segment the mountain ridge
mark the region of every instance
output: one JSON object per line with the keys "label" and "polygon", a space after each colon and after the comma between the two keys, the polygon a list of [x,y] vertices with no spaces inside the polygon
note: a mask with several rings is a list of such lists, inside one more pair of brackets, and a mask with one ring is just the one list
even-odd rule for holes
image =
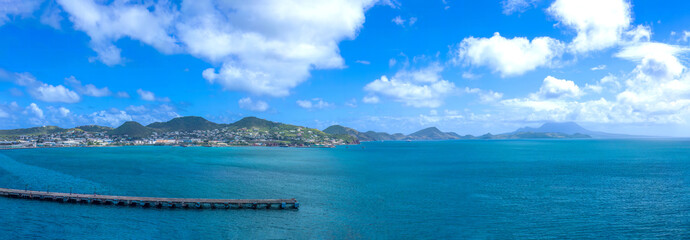
{"label": "mountain ridge", "polygon": [[368,131],[363,133],[351,128],[346,127],[339,125],[333,125],[323,131],[332,133],[347,134],[351,136],[356,137],[361,141],[379,141],[402,140],[440,140],[469,139],[482,139],[486,140],[491,139],[578,139],[601,138],[625,138],[631,135],[614,134],[592,131],[588,130],[573,122],[555,123],[557,122],[547,122],[537,128],[529,127],[524,127],[520,128],[515,131],[496,135],[489,133],[480,136],[466,135],[462,136],[453,132],[444,132],[435,127],[429,127],[415,132],[408,135],[398,134],[393,135],[383,132]]}

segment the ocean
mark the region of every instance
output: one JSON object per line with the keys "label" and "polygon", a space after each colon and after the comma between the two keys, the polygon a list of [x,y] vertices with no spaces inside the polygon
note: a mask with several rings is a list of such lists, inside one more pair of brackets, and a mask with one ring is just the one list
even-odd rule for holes
{"label": "ocean", "polygon": [[40,238],[45,239],[545,239],[625,239],[690,238],[690,140],[470,140],[465,141],[391,142],[373,142],[334,148],[286,148],[252,147],[213,148],[195,147],[131,147],[0,150],[0,187],[9,188],[112,195],[194,198],[297,198],[301,204],[300,210],[256,210],[166,209],[68,204],[18,199],[0,198],[0,239]]}

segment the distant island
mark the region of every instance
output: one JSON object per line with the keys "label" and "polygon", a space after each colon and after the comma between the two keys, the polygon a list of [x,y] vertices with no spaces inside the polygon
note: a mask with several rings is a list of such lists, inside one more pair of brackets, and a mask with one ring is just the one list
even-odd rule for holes
{"label": "distant island", "polygon": [[[443,132],[435,127],[426,128],[408,135],[400,134],[402,133],[391,134],[383,132],[373,132],[375,131],[360,132],[354,129],[338,125],[331,126],[325,129],[324,132],[330,134],[338,136],[348,135],[356,138],[360,141],[401,141],[436,140],[483,139],[487,140],[492,139],[575,139],[579,138],[583,139],[590,138],[594,138],[584,132],[592,132],[587,130],[574,123],[547,123],[539,128],[522,128],[514,132],[494,135],[489,133],[479,136],[466,135],[462,136],[453,132]],[[568,127],[574,125],[584,130],[571,132]],[[561,126],[557,129],[553,127],[556,125]]]}
{"label": "distant island", "polygon": [[97,146],[159,145],[220,147],[227,146],[268,146],[291,147],[333,147],[339,145],[350,145],[368,141],[400,141],[481,139],[577,139],[600,138],[631,138],[635,136],[590,131],[573,122],[559,123],[546,123],[538,128],[524,127],[513,132],[493,135],[489,133],[479,136],[466,135],[462,136],[453,132],[444,132],[435,127],[429,127],[407,135],[400,133],[391,134],[371,131],[363,132],[339,125],[334,125],[322,130],[275,122],[253,117],[246,117],[236,122],[228,124],[218,124],[196,116],[174,118],[166,122],[155,122],[145,126],[137,122],[129,121],[116,128],[93,125],[89,125],[66,129],[54,126],[48,126],[6,130],[0,130],[0,148],[74,147]]}

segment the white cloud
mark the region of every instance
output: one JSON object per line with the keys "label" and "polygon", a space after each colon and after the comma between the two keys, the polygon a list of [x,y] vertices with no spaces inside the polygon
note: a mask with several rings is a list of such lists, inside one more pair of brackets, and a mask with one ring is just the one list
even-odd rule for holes
{"label": "white cloud", "polygon": [[15,84],[26,87],[27,91],[30,95],[36,99],[46,102],[54,102],[75,103],[81,100],[80,96],[75,92],[61,85],[54,86],[38,81],[35,77],[30,74],[26,73],[15,74]]}
{"label": "white cloud", "polygon": [[70,111],[70,110],[64,107],[59,107],[58,109],[58,113],[59,112],[61,116],[66,117],[69,115]]}
{"label": "white cloud", "polygon": [[362,60],[356,60],[356,64],[357,63],[365,65],[369,65],[370,63],[370,61]]}
{"label": "white cloud", "polygon": [[535,38],[531,41],[526,38],[518,37],[511,39],[503,38],[499,33],[495,33],[493,37],[489,38],[477,38],[471,37],[463,40],[455,51],[454,62],[474,66],[486,66],[495,72],[499,72],[502,77],[520,75],[540,67],[549,67],[553,65],[556,59],[562,56],[565,46],[561,41],[547,37],[541,37]]}
{"label": "white cloud", "polygon": [[642,25],[638,25],[638,26],[625,32],[624,32],[623,36],[622,43],[633,44],[641,42],[647,42],[651,40],[652,32],[650,27]]}
{"label": "white cloud", "polygon": [[[156,97],[156,96],[153,92],[144,90],[142,89],[138,89],[137,92],[141,99],[147,101],[153,101],[168,102],[171,100],[167,97]],[[127,97],[129,96],[127,93]]]}
{"label": "white cloud", "polygon": [[30,89],[30,94],[37,99],[47,102],[54,102],[75,103],[80,101],[80,96],[76,93],[72,91],[61,85],[56,86],[50,85],[44,83],[31,91]]}
{"label": "white cloud", "polygon": [[472,88],[466,87],[465,89],[465,93],[473,94],[477,94],[479,97],[480,102],[485,103],[493,103],[498,101],[502,99],[503,97],[503,93],[497,92],[495,92],[491,90],[486,91],[478,88]]}
{"label": "white cloud", "polygon": [[365,96],[364,98],[363,96],[362,102],[369,104],[374,104],[379,103],[380,99],[376,96]]}
{"label": "white cloud", "polygon": [[462,74],[462,78],[469,79],[477,79],[481,77],[481,75],[476,74],[469,72],[463,72]]}
{"label": "white cloud", "polygon": [[507,15],[510,15],[517,12],[519,13],[523,12],[532,7],[533,7],[537,0],[504,0],[501,2],[503,9],[503,13]]}
{"label": "white cloud", "polygon": [[605,65],[598,65],[600,66],[592,67],[591,69],[592,71],[605,70],[607,66]]}
{"label": "white cloud", "polygon": [[256,100],[256,101],[248,97],[244,98],[243,98],[238,101],[239,107],[243,109],[247,109],[251,111],[259,112],[263,112],[267,110],[268,110],[269,106],[265,101]]}
{"label": "white cloud", "polygon": [[479,95],[480,97],[480,101],[487,103],[494,102],[501,100],[503,96],[503,93],[495,92],[491,90],[488,90],[490,91],[480,93]]}
{"label": "white cloud", "polygon": [[173,118],[180,117],[180,116],[176,111],[174,107],[166,104],[159,105],[139,106],[130,106],[126,108],[126,111],[113,108],[106,110],[97,111],[87,115],[80,116],[82,123],[102,125],[116,127],[127,121],[136,121],[144,125],[154,122],[167,121]]}
{"label": "white cloud", "polygon": [[[443,80],[440,73],[443,69],[439,64],[433,64],[426,68],[411,71],[403,70],[399,71],[390,79],[384,76],[366,85],[364,89],[369,92],[386,96],[391,98],[396,101],[401,102],[408,106],[419,107],[426,107],[435,108],[441,106],[445,97],[455,90],[455,85],[447,80]],[[367,102],[365,98],[364,102]]]}
{"label": "white cloud", "polygon": [[653,43],[642,43],[625,47],[614,56],[639,63],[637,70],[639,73],[657,78],[662,78],[666,79],[675,77],[681,74],[685,69],[676,56],[683,52],[688,52],[690,48],[685,48],[677,46],[660,43]]}
{"label": "white cloud", "polygon": [[296,101],[297,105],[303,108],[308,109],[322,109],[330,107],[332,107],[334,104],[323,101],[324,100],[319,98],[315,98],[311,100],[298,100]]}
{"label": "white cloud", "polygon": [[[608,123],[618,123],[675,124],[686,123],[690,117],[690,73],[686,72],[686,67],[679,61],[678,56],[688,50],[681,47],[658,43],[643,43],[625,48],[615,56],[636,62],[637,66],[631,73],[619,78],[612,75],[603,78],[593,87],[588,84],[588,89],[601,92],[605,89],[615,93],[615,97],[612,101],[602,98],[596,100],[578,101],[573,97],[583,93],[576,85],[564,80],[554,80],[549,84],[545,82],[539,92],[523,99],[508,99],[500,102],[508,108],[501,114],[507,118],[514,116],[511,120],[534,121],[570,121]],[[623,86],[618,82],[624,82]],[[549,95],[553,97],[544,97]]]}
{"label": "white cloud", "polygon": [[551,76],[547,76],[543,81],[542,85],[537,93],[531,94],[531,99],[548,99],[571,98],[576,98],[580,97],[583,93],[577,85],[573,81],[555,78]]}
{"label": "white cloud", "polygon": [[162,1],[156,4],[149,2],[142,4],[136,4],[125,1],[115,1],[107,5],[91,0],[56,0],[69,15],[69,19],[74,23],[74,28],[85,32],[91,39],[90,45],[98,55],[97,59],[107,65],[116,65],[122,63],[121,50],[114,45],[115,41],[125,37],[140,41],[154,47],[164,53],[175,53],[179,47],[176,39],[167,32],[172,26],[176,14],[167,1]]}
{"label": "white cloud", "polygon": [[116,127],[120,125],[124,122],[133,120],[131,116],[124,111],[114,109],[110,111],[104,110],[92,113],[87,116],[91,118],[93,123],[99,125],[104,125],[109,126]]}
{"label": "white cloud", "polygon": [[155,101],[156,99],[155,95],[153,92],[142,90],[144,89],[138,89],[137,92],[142,100],[149,101]]}
{"label": "white cloud", "polygon": [[[355,38],[364,21],[364,12],[374,4],[373,0],[335,1],[302,0],[289,2],[273,0],[251,1],[213,1],[209,0],[183,1],[179,4],[162,1],[157,3],[121,1],[107,2],[88,0],[57,0],[68,14],[76,29],[86,32],[91,38],[91,46],[98,54],[97,60],[109,65],[122,64],[121,50],[113,44],[123,38],[130,38],[149,45],[166,54],[184,52],[215,64],[222,63],[220,69],[210,68],[205,70],[202,75],[209,82],[219,84],[228,90],[244,91],[258,95],[287,96],[290,90],[307,79],[312,69],[329,69],[345,67],[337,45],[342,40]],[[388,0],[391,7],[396,4]]]}
{"label": "white cloud", "polygon": [[630,5],[627,0],[557,0],[548,8],[547,12],[553,16],[562,24],[567,27],[574,29],[578,33],[569,47],[576,53],[580,53],[604,49],[618,44],[625,30],[629,28],[631,19]]}
{"label": "white cloud", "polygon": [[26,110],[30,113],[41,119],[45,118],[44,117],[44,113],[42,109],[36,104],[34,103],[32,103],[28,106],[27,106]]}
{"label": "white cloud", "polygon": [[[274,1],[248,1],[219,3],[217,8],[198,7],[205,4],[187,4],[183,2],[182,10],[185,20],[178,25],[180,39],[187,45],[188,51],[194,55],[214,61],[223,61],[221,70],[207,69],[204,76],[209,82],[221,84],[225,89],[246,91],[258,95],[285,96],[289,94],[289,90],[304,81],[310,75],[309,71],[314,68],[319,69],[342,68],[344,64],[337,45],[340,40],[354,38],[364,22],[364,9],[371,5],[372,1],[322,1],[305,0],[296,2]],[[204,14],[186,14],[196,8],[202,8]]]}
{"label": "white cloud", "polygon": [[65,79],[66,83],[78,92],[83,95],[97,97],[102,97],[109,96],[113,93],[106,87],[102,88],[98,88],[94,85],[92,84],[82,85],[82,83],[73,76],[71,76]]}
{"label": "white cloud", "polygon": [[683,35],[682,40],[683,42],[687,42],[688,40],[689,38],[690,40],[690,31],[683,31]]}
{"label": "white cloud", "polygon": [[16,16],[22,16],[20,17],[30,16],[33,12],[39,8],[43,0],[2,0],[0,3],[0,26],[4,25],[5,23],[9,21],[11,17]]}
{"label": "white cloud", "polygon": [[6,112],[2,109],[0,109],[0,118],[7,118],[11,115],[10,114]]}
{"label": "white cloud", "polygon": [[312,107],[312,105],[311,101],[305,100],[298,100],[296,101],[298,105],[299,106],[303,108],[307,108],[307,109]]}

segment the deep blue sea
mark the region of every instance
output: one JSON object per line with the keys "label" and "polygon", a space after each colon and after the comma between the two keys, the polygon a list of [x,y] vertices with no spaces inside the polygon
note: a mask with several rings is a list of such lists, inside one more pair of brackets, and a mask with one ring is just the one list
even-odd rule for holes
{"label": "deep blue sea", "polygon": [[225,148],[139,147],[32,149],[0,151],[0,187],[65,192],[72,192],[156,197],[209,198],[297,198],[301,203],[300,210],[217,210],[149,209],[130,207],[80,205],[17,199],[0,198],[0,239],[38,238],[55,239],[544,239],[632,239],[675,239],[690,238],[690,141],[680,140],[511,140],[489,141],[467,141],[413,142],[374,142],[332,149],[244,147]]}

